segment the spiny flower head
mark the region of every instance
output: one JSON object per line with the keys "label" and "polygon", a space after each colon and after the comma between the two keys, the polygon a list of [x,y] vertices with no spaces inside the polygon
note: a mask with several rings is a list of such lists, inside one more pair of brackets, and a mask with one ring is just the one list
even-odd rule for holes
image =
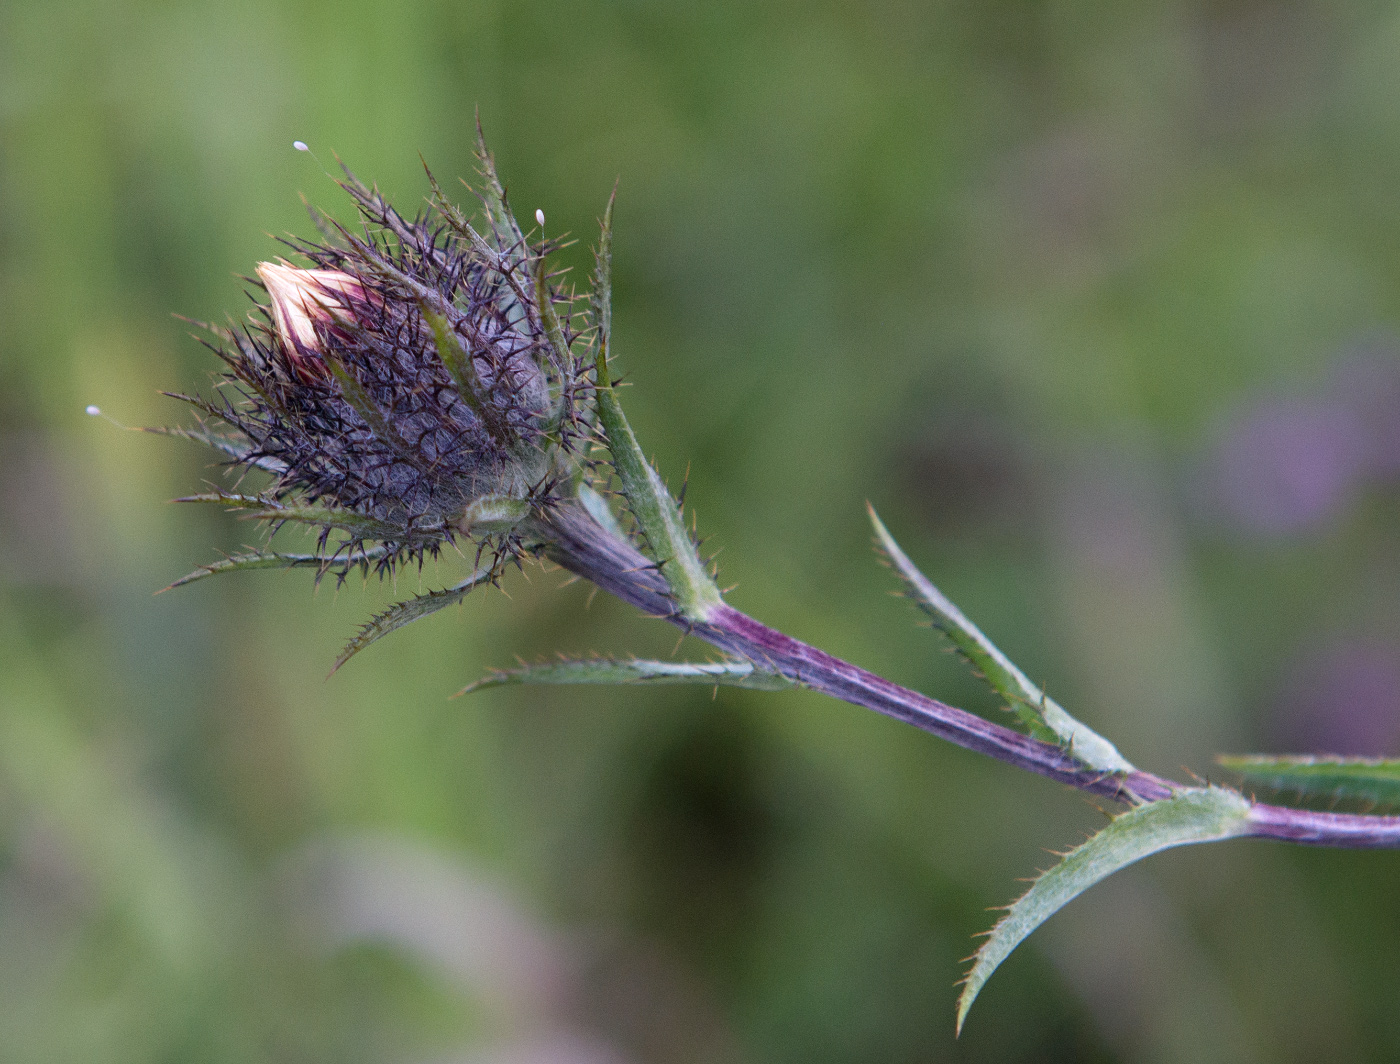
{"label": "spiny flower head", "polygon": [[320,217],[325,242],[289,241],[289,246],[308,263],[260,262],[255,283],[266,295],[252,321],[235,330],[216,330],[212,346],[230,366],[216,400],[182,397],[233,430],[232,436],[204,433],[242,469],[273,473],[272,485],[259,496],[214,494],[274,523],[294,521],[320,526],[319,553],[328,565],[376,562],[381,571],[465,535],[493,553],[493,566],[519,554],[521,524],[554,504],[577,469],[580,442],[587,436],[586,365],[572,353],[577,335],[570,299],[551,285],[544,261],[557,244],[528,241],[510,211],[485,149],[481,151],[486,223],[476,227],[432,185],[431,208],[409,220],[347,172],[344,184],[364,223],[357,233]]}
{"label": "spiny flower head", "polygon": [[[347,646],[335,666],[386,634],[459,600],[473,588],[496,580],[503,565],[526,554],[546,557],[616,593],[650,579],[643,602],[688,626],[710,623],[725,603],[688,530],[679,505],[643,453],[621,407],[609,368],[611,321],[611,236],[615,189],[600,220],[591,290],[575,312],[573,297],[557,291],[544,264],[557,243],[527,240],[508,205],[477,126],[485,225],[475,226],[432,185],[429,210],[409,221],[347,171],[345,187],[363,217],[357,233],[318,217],[325,242],[288,242],[306,263],[259,263],[255,284],[266,294],[251,325],[215,332],[210,345],[230,366],[216,400],[179,396],[233,432],[197,429],[157,430],[198,440],[226,454],[237,472],[271,474],[273,483],[262,494],[209,493],[186,500],[226,503],[276,526],[295,521],[320,530],[315,554],[290,554],[270,549],[232,556],[191,573],[171,586],[234,570],[309,567],[344,578],[353,566],[387,573],[397,562],[431,555],[463,536],[477,545],[475,572],[454,586],[423,592],[376,615]],[[587,453],[595,442],[604,446],[618,492],[633,522],[624,532],[607,500],[589,482],[598,472]]]}

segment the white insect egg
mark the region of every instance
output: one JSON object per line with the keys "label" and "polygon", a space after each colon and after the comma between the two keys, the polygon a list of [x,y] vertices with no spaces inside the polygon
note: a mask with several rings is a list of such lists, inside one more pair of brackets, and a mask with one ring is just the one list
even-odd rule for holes
{"label": "white insect egg", "polygon": [[296,139],[293,143],[294,149],[300,152],[308,152],[310,147],[304,142]]}
{"label": "white insect egg", "polygon": [[537,209],[535,213],[535,217],[538,224],[542,227],[545,225],[545,216],[542,209]]}
{"label": "white insect egg", "polygon": [[102,412],[100,408],[96,405],[87,405],[84,412],[89,416],[101,416]]}

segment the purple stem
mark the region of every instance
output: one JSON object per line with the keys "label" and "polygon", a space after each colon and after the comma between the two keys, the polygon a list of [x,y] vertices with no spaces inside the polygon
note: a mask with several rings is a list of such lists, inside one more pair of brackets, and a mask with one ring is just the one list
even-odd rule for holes
{"label": "purple stem", "polygon": [[[730,654],[744,658],[833,697],[890,716],[967,749],[1101,797],[1132,805],[1169,797],[1183,785],[1140,770],[1119,776],[1088,769],[1057,745],[1044,742],[903,687],[766,626],[725,604],[705,623],[692,624],[675,614],[665,580],[654,565],[632,546],[608,533],[581,509],[568,504],[555,510],[548,520],[545,552],[550,559],[649,615],[665,619]],[[1321,812],[1254,803],[1250,808],[1248,835],[1311,845],[1353,848],[1400,848],[1400,817]]]}

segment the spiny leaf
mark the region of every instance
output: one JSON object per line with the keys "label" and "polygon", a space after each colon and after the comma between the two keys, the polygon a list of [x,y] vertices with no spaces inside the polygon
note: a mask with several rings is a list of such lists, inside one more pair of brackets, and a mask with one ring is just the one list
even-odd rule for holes
{"label": "spiny leaf", "polygon": [[[592,289],[587,304],[587,319],[592,328],[593,361],[607,364],[610,355],[611,319],[611,255],[612,221],[617,191],[615,183],[600,223],[600,237],[595,252],[595,264]],[[589,419],[590,426],[595,419],[591,413]]]}
{"label": "spiny leaf", "polygon": [[653,466],[643,455],[609,380],[601,358],[597,364],[599,379],[596,397],[599,420],[603,428],[614,468],[618,474],[622,492],[645,538],[649,552],[666,580],[679,614],[691,621],[704,622],[722,602],[720,592],[703,564],[685,527],[679,509]]}
{"label": "spiny leaf", "polygon": [[912,594],[915,601],[964,658],[1013,709],[1036,738],[1066,744],[1072,755],[1088,766],[1106,772],[1132,772],[1134,768],[1109,741],[1070,715],[1033,683],[916,568],[885,527],[873,508],[867,504],[869,515],[881,547]]}
{"label": "spiny leaf", "polygon": [[234,555],[199,568],[176,581],[163,590],[167,591],[207,577],[226,572],[263,569],[316,568],[323,571],[342,566],[347,569],[377,561],[390,553],[388,547],[378,546],[341,557],[318,554],[293,554],[274,552],[259,552]]}
{"label": "spiny leaf", "polygon": [[264,510],[276,510],[282,508],[282,504],[277,500],[269,496],[225,492],[217,490],[178,498],[172,501],[180,503],[213,503],[224,504],[236,509]]}
{"label": "spiny leaf", "polygon": [[570,363],[570,350],[559,319],[550,290],[545,263],[542,259],[537,262],[536,279],[536,298],[540,309],[546,336],[554,353],[558,365],[565,366]]}
{"label": "spiny leaf", "polygon": [[141,428],[143,432],[185,439],[203,444],[227,456],[236,462],[253,466],[275,474],[285,473],[285,467],[281,462],[265,457],[252,458],[251,448],[230,437],[219,434],[203,427],[196,429],[181,427],[149,426]]}
{"label": "spiny leaf", "polygon": [[770,691],[787,689],[797,686],[795,682],[779,674],[760,669],[750,662],[728,661],[699,663],[638,660],[623,661],[600,658],[596,659],[571,659],[527,665],[517,669],[496,671],[464,688],[459,694],[465,694],[487,687],[516,684],[695,684],[707,686],[723,685]]}
{"label": "spiny leaf", "polygon": [[527,319],[525,290],[521,287],[520,267],[527,266],[530,250],[506,200],[506,194],[497,174],[493,158],[486,146],[478,113],[476,121],[477,140],[475,150],[482,187],[472,189],[486,207],[488,239],[473,226],[465,214],[447,199],[432,174],[428,171],[432,201],[448,225],[459,235],[465,238],[502,278],[515,298],[506,298],[503,302],[508,320],[514,325],[520,325]]}
{"label": "spiny leaf", "polygon": [[244,461],[250,450],[231,437],[224,436],[203,428],[194,429],[183,427],[149,426],[140,431],[156,434],[185,439],[204,444],[238,461]]}
{"label": "spiny leaf", "polygon": [[536,302],[539,308],[543,327],[553,357],[547,360],[542,348],[540,367],[547,376],[556,378],[559,383],[559,394],[555,396],[550,422],[551,432],[555,429],[563,415],[564,391],[563,381],[574,361],[551,295],[545,260],[541,257],[534,262]]}
{"label": "spiny leaf", "polygon": [[597,354],[606,361],[609,354],[611,326],[611,253],[612,221],[617,189],[615,185],[607,204],[600,226],[600,238],[595,254],[594,283],[589,304],[589,312],[595,331],[595,343]]}
{"label": "spiny leaf", "polygon": [[592,312],[600,331],[595,358],[596,409],[623,495],[644,536],[649,552],[666,580],[679,614],[690,621],[704,621],[723,601],[719,590],[700,558],[677,505],[651,463],[644,456],[612,386],[608,363],[609,299],[605,292],[609,282],[610,238],[612,207],[611,200],[603,222],[603,234],[597,254],[596,281]]}
{"label": "spiny leaf", "polygon": [[276,522],[290,521],[321,527],[339,528],[363,538],[403,542],[432,538],[429,534],[442,528],[440,522],[426,523],[417,529],[410,529],[349,510],[315,505],[286,505],[271,497],[214,491],[180,498],[173,501],[185,503],[216,503],[247,511],[246,518]]}
{"label": "spiny leaf", "polygon": [[956,1025],[959,1034],[972,1003],[995,969],[1037,927],[1075,897],[1113,873],[1145,857],[1176,846],[1223,840],[1244,834],[1250,803],[1236,792],[1215,786],[1180,790],[1172,797],[1138,806],[1116,817],[1108,826],[1066,855],[1060,863],[1040,876],[991,931],[975,957],[975,964],[965,979],[958,1005]]}
{"label": "spiny leaf", "polygon": [[431,170],[420,155],[430,187],[429,200],[452,230],[476,245],[484,245],[485,241],[472,225],[466,214],[446,197]]}
{"label": "spiny leaf", "polygon": [[492,437],[506,446],[511,442],[513,434],[502,420],[476,370],[473,358],[463,345],[444,314],[440,313],[426,300],[420,300],[420,312],[433,333],[437,350],[441,359],[457,387],[458,393],[480,419]]}
{"label": "spiny leaf", "polygon": [[392,606],[373,617],[347,645],[330,670],[332,675],[355,654],[397,629],[460,601],[475,587],[493,580],[497,571],[490,567],[482,567],[461,582],[449,588],[428,592]]}
{"label": "spiny leaf", "polygon": [[524,236],[507,202],[506,190],[499,179],[492,155],[486,146],[483,132],[478,114],[476,152],[479,172],[483,180],[483,187],[480,192],[500,250],[514,261],[523,259],[525,252]]}
{"label": "spiny leaf", "polygon": [[1365,800],[1378,804],[1400,804],[1400,760],[1377,759],[1323,755],[1311,756],[1221,755],[1215,760],[1224,767],[1241,774],[1247,779],[1277,790]]}

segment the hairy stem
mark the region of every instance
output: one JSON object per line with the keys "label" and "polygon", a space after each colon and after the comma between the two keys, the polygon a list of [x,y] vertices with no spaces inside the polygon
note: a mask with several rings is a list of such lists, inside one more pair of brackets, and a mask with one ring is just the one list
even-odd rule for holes
{"label": "hairy stem", "polygon": [[[1146,772],[1113,775],[1086,769],[1057,745],[1046,743],[898,685],[764,625],[723,603],[702,623],[690,623],[676,612],[664,578],[644,555],[597,524],[582,508],[567,504],[552,511],[539,530],[545,556],[647,614],[667,620],[724,651],[748,659],[832,697],[890,716],[973,751],[1095,795],[1130,805],[1169,798],[1182,785]],[[1320,812],[1254,803],[1249,814],[1249,835],[1313,845],[1354,848],[1400,848],[1400,817]]]}

